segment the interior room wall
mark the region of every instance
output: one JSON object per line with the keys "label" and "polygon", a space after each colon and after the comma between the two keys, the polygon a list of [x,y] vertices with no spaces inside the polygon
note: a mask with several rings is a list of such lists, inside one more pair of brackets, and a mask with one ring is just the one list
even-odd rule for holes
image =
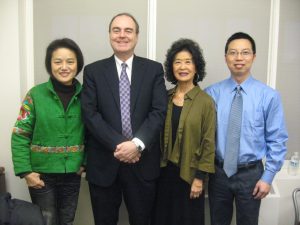
{"label": "interior room wall", "polygon": [[29,199],[25,182],[14,176],[11,157],[10,144],[10,138],[13,127],[17,117],[21,101],[20,59],[19,32],[19,0],[0,0],[0,41],[1,83],[0,94],[1,98],[0,123],[0,131],[1,135],[0,140],[0,166],[5,166],[6,186],[7,190],[11,192],[14,198]]}
{"label": "interior room wall", "polygon": [[278,60],[277,64],[278,68],[277,73],[277,79],[276,86],[281,95],[285,112],[286,123],[289,134],[289,139],[287,145],[288,151],[287,158],[289,159],[292,154],[297,151],[300,152],[300,102],[300,90],[299,86],[300,82],[300,54],[299,56],[300,48],[300,0],[288,0],[286,1],[281,1],[280,14],[279,39],[278,52]]}
{"label": "interior room wall", "polygon": [[[257,57],[252,71],[254,76],[263,82],[267,82],[267,70],[271,0],[262,1],[234,0],[223,1],[187,0],[183,2],[176,2],[169,0],[157,1],[157,17],[156,50],[157,60],[163,64],[166,50],[170,47],[171,43],[181,37],[187,37],[196,40],[203,49],[207,64],[207,77],[200,85],[204,87],[219,80],[224,79],[229,75],[224,59],[224,46],[227,38],[234,32],[242,30],[251,34],[257,42]],[[33,0],[34,50],[34,84],[47,81],[48,76],[44,68],[44,62],[45,48],[51,40],[65,36],[72,38],[79,44],[83,51],[86,64],[111,55],[112,51],[108,39],[108,24],[112,16],[119,12],[131,12],[139,21],[141,28],[138,45],[136,51],[137,55],[147,56],[147,21],[148,1],[132,0],[124,1],[120,0],[108,1],[89,0],[85,1],[77,0]],[[27,0],[0,0],[0,44],[1,82],[0,94],[2,101],[0,115],[0,166],[5,166],[7,187],[14,197],[30,200],[25,182],[14,176],[10,150],[10,139],[12,128],[17,117],[21,101],[24,96],[24,89],[28,86],[24,85],[22,57],[21,51],[24,37],[20,25],[24,15],[20,11],[20,3]],[[289,132],[288,151],[288,156],[295,151],[299,151],[300,139],[300,103],[299,98],[300,94],[298,86],[300,82],[300,55],[300,4],[299,0],[282,0],[280,6],[280,27],[278,51],[277,73],[276,88],[281,94],[286,116],[287,127]],[[88,196],[88,191],[85,183],[81,199],[86,200]],[[80,203],[82,216],[85,210],[90,212],[85,203]],[[80,74],[79,79],[83,79]]]}

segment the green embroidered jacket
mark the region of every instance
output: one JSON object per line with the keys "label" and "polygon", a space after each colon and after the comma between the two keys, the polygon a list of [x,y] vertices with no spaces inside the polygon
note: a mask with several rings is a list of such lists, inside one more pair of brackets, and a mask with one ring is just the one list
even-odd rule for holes
{"label": "green embroidered jacket", "polygon": [[81,118],[81,110],[79,96],[82,87],[78,81],[76,85],[76,91],[70,102],[66,111],[65,111],[62,103],[53,88],[52,82],[50,81],[33,87],[27,94],[22,104],[21,109],[13,130],[11,141],[12,154],[14,169],[16,175],[26,172],[53,173],[68,173],[77,172],[83,162],[84,156],[84,127]]}

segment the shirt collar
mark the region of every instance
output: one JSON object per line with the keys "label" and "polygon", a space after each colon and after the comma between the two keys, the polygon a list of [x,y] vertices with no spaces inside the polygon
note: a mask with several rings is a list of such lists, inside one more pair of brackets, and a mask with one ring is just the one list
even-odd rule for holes
{"label": "shirt collar", "polygon": [[133,55],[128,59],[124,62],[121,60],[115,55],[114,54],[115,60],[116,62],[119,67],[122,68],[122,63],[126,63],[129,70],[133,69],[132,68],[133,59],[134,55]]}
{"label": "shirt collar", "polygon": [[[250,87],[253,82],[254,79],[251,74],[247,79],[240,84],[241,87],[243,92],[246,94],[247,94],[248,90],[249,92]],[[231,76],[229,79],[229,89],[231,92],[235,91],[236,86],[239,85]]]}

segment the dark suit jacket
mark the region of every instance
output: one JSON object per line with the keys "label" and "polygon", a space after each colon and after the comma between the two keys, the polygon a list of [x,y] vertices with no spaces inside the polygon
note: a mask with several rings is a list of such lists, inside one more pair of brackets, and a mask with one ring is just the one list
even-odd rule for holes
{"label": "dark suit jacket", "polygon": [[[122,134],[119,92],[119,80],[114,55],[112,57],[95,62],[86,66],[84,70],[84,75],[83,88],[81,96],[83,119],[89,134],[86,141],[87,159],[87,180],[92,183],[101,186],[108,186],[112,184],[116,177],[120,163],[113,155],[117,145],[127,140]],[[141,175],[144,179],[149,180],[157,178],[159,174],[160,148],[159,141],[159,135],[162,130],[166,112],[167,104],[167,94],[163,76],[163,69],[161,64],[151,60],[134,56],[132,67],[131,90],[131,119],[133,135],[143,141],[146,147],[138,163],[132,165],[137,173]]]}

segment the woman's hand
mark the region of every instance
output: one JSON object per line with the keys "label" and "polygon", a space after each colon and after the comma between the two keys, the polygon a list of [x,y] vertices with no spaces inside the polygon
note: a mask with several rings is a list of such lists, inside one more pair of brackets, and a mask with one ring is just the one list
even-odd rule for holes
{"label": "woman's hand", "polygon": [[44,181],[40,179],[40,174],[38,173],[32,172],[28,174],[24,177],[26,181],[28,186],[34,188],[39,189],[45,186]]}
{"label": "woman's hand", "polygon": [[77,171],[77,175],[81,176],[84,171],[85,171],[85,167],[84,166],[80,166],[79,170]]}
{"label": "woman's hand", "polygon": [[202,194],[203,186],[203,180],[201,180],[196,178],[195,177],[191,186],[190,198],[193,199],[197,198]]}

